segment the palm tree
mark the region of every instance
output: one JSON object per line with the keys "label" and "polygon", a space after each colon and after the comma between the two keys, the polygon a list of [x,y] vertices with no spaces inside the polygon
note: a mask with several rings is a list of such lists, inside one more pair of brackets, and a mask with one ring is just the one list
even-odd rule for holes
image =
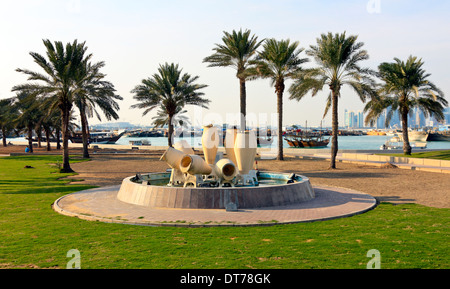
{"label": "palm tree", "polygon": [[24,69],[17,69],[16,71],[21,72],[29,76],[28,80],[33,81],[38,81],[41,83],[29,83],[13,87],[13,91],[25,90],[43,98],[47,101],[51,103],[51,109],[57,108],[61,111],[62,125],[63,151],[63,165],[61,171],[63,173],[73,172],[69,163],[69,149],[68,145],[69,137],[69,129],[70,113],[73,106],[74,97],[81,90],[77,83],[77,79],[83,64],[91,58],[93,54],[85,55],[86,50],[85,43],[78,43],[76,39],[73,43],[67,43],[65,47],[62,43],[57,41],[54,46],[49,40],[42,40],[46,48],[47,59],[39,54],[34,52],[30,53],[35,62],[43,69],[44,73],[39,73]]}
{"label": "palm tree", "polygon": [[302,71],[296,76],[296,80],[289,90],[291,94],[291,99],[301,100],[308,92],[312,92],[313,97],[327,85],[330,90],[327,101],[324,117],[332,106],[332,140],[330,169],[336,169],[336,158],[338,150],[338,101],[341,89],[345,85],[350,86],[364,103],[367,97],[373,97],[377,94],[373,88],[375,84],[371,76],[374,72],[369,69],[360,67],[358,62],[369,59],[367,51],[361,49],[364,43],[357,41],[357,36],[351,36],[347,37],[345,33],[339,34],[323,34],[317,40],[317,46],[310,46],[306,53],[313,58],[319,66],[315,68],[306,69]]}
{"label": "palm tree", "polygon": [[115,110],[119,110],[119,106],[115,99],[120,100],[124,99],[120,96],[115,94],[115,89],[113,84],[103,79],[105,78],[105,74],[100,73],[100,69],[105,66],[105,62],[99,62],[92,65],[91,63],[85,62],[79,72],[77,84],[80,88],[73,101],[79,110],[82,128],[83,150],[83,158],[89,158],[88,145],[88,138],[89,134],[88,129],[88,118],[91,118],[95,114],[100,121],[102,119],[96,109],[96,105],[100,108],[108,120],[120,118]]}
{"label": "palm tree", "polygon": [[211,63],[207,67],[231,67],[237,70],[236,76],[239,80],[240,88],[240,114],[241,130],[246,130],[246,80],[251,80],[254,76],[249,72],[249,68],[251,68],[250,61],[252,57],[256,56],[257,50],[262,41],[258,42],[258,37],[254,36],[250,36],[251,32],[250,30],[246,30],[243,32],[241,28],[237,33],[234,29],[231,34],[224,31],[224,35],[222,39],[223,44],[217,44],[213,49],[215,53],[203,59],[203,62]]}
{"label": "palm tree", "polygon": [[6,139],[9,133],[13,130],[14,126],[14,121],[12,121],[18,117],[16,107],[15,109],[14,102],[14,98],[6,98],[8,99],[4,99],[0,100],[0,129],[2,136],[2,143],[4,147],[7,147],[7,144]]}
{"label": "palm tree", "polygon": [[[177,125],[181,127],[187,127],[190,122],[189,118],[183,114],[187,112],[187,111],[182,109],[184,108],[180,106],[176,109],[175,115],[173,115],[172,120],[172,124]],[[170,124],[169,119],[169,117],[163,107],[161,107],[158,111],[156,116],[152,118],[154,120],[153,123],[156,127],[163,127]],[[174,136],[178,135],[175,132],[175,128],[174,130]]]}
{"label": "palm tree", "polygon": [[411,147],[409,142],[408,129],[408,116],[413,108],[419,108],[423,112],[425,117],[433,116],[439,121],[444,120],[443,109],[449,104],[444,97],[444,93],[434,84],[428,80],[429,74],[422,68],[424,63],[416,57],[410,56],[406,62],[394,57],[394,62],[389,63],[385,62],[380,64],[378,68],[378,73],[380,78],[383,82],[380,87],[379,92],[379,98],[374,98],[368,102],[364,110],[369,113],[366,118],[366,123],[372,123],[388,108],[390,108],[386,122],[387,126],[394,112],[398,110],[402,123],[403,145],[403,150],[406,155],[411,155]]}
{"label": "palm tree", "polygon": [[267,39],[263,45],[263,51],[258,54],[256,61],[252,62],[256,64],[255,73],[264,78],[270,78],[271,82],[271,85],[275,87],[275,92],[277,96],[278,128],[278,160],[283,160],[283,131],[282,127],[283,123],[283,95],[285,88],[285,81],[298,73],[301,69],[301,65],[309,60],[308,59],[299,57],[300,53],[305,49],[301,48],[298,48],[299,42],[290,43],[290,39],[278,41],[274,39]]}
{"label": "palm tree", "polygon": [[134,97],[138,103],[130,107],[144,109],[143,115],[145,115],[156,107],[160,108],[159,118],[162,114],[166,114],[168,118],[168,145],[172,148],[172,138],[174,129],[173,124],[173,118],[178,113],[187,105],[194,105],[206,108],[210,101],[201,97],[205,94],[199,91],[208,86],[203,84],[195,84],[199,77],[190,75],[186,73],[182,74],[182,69],[179,69],[179,65],[165,63],[158,68],[158,72],[150,78],[142,80],[141,84],[136,86],[131,92],[135,94]]}
{"label": "palm tree", "polygon": [[14,121],[17,128],[26,130],[28,135],[28,145],[30,153],[33,153],[33,132],[42,118],[44,114],[39,104],[34,95],[26,91],[22,91],[17,93],[14,104],[15,108],[18,113],[18,117]]}

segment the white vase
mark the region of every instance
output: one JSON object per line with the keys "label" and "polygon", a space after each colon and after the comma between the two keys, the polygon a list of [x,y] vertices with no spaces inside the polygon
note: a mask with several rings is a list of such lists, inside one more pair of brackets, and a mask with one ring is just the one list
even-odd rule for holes
{"label": "white vase", "polygon": [[212,167],[205,162],[200,156],[196,155],[184,155],[180,162],[180,170],[184,173],[192,175],[207,175],[211,174],[212,170]]}
{"label": "white vase", "polygon": [[159,160],[164,161],[173,169],[180,169],[180,164],[181,160],[185,154],[181,151],[175,149],[171,147],[169,147]]}
{"label": "white vase", "polygon": [[235,147],[234,152],[235,150],[236,159],[238,168],[241,175],[247,175],[253,168],[254,163],[257,151],[257,140],[254,132],[250,131],[243,132],[238,132],[236,136]]}
{"label": "white vase", "polygon": [[237,164],[235,152],[234,150],[237,132],[237,129],[227,129],[226,131],[225,144],[224,143],[226,153],[229,160],[231,160],[237,167]]}
{"label": "white vase", "polygon": [[227,159],[220,159],[216,164],[214,168],[215,168],[215,172],[217,176],[221,179],[228,181],[232,180],[237,174],[237,168],[236,166],[231,160]]}
{"label": "white vase", "polygon": [[208,164],[213,165],[215,164],[216,155],[218,150],[219,142],[219,136],[217,128],[211,125],[203,127],[202,144],[202,146],[205,160]]}

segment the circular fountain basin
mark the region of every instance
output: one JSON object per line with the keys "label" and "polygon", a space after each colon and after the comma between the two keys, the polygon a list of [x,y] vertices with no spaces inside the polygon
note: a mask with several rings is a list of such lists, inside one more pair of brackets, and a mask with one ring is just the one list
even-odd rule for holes
{"label": "circular fountain basin", "polygon": [[274,173],[261,173],[258,175],[259,186],[225,187],[173,187],[165,185],[169,182],[170,177],[170,173],[152,173],[141,176],[143,181],[136,182],[134,177],[129,177],[124,179],[117,195],[117,199],[123,202],[131,204],[155,208],[201,209],[244,209],[270,207],[281,206],[309,201],[315,198],[315,194],[308,178],[303,176],[296,175],[292,182],[288,183],[292,174]]}

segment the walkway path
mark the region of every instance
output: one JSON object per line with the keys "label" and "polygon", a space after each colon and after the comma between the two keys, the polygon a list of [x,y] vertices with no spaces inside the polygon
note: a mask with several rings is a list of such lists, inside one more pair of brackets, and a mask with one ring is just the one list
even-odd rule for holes
{"label": "walkway path", "polygon": [[116,197],[120,186],[93,189],[65,196],[56,201],[53,206],[54,210],[62,214],[86,220],[152,226],[183,226],[187,227],[204,226],[258,226],[315,221],[346,217],[366,212],[377,205],[376,199],[367,194],[348,189],[325,186],[314,187],[316,198],[310,201],[292,205],[266,208],[238,210],[237,212],[228,212],[224,210],[190,209],[179,209],[153,208],[134,205],[119,201]]}

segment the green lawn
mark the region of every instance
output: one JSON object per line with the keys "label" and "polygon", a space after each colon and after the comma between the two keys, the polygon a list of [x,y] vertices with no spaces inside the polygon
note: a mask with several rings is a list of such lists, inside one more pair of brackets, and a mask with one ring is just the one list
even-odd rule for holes
{"label": "green lawn", "polygon": [[450,160],[450,150],[442,150],[444,151],[439,151],[423,152],[413,153],[409,156],[404,154],[384,154],[382,155],[386,155],[398,157],[403,157],[422,158],[434,159],[443,160]]}
{"label": "green lawn", "polygon": [[[59,180],[66,175],[57,173],[57,167],[49,165],[61,159],[56,156],[0,157],[0,268],[65,268],[69,259],[65,256],[70,249],[78,249],[81,254],[81,265],[82,269],[95,268],[226,268],[232,269],[251,268],[265,269],[276,268],[365,268],[370,259],[366,255],[369,250],[376,249],[381,253],[381,268],[450,268],[449,246],[450,240],[449,228],[450,210],[431,208],[413,204],[403,205],[382,204],[370,212],[349,218],[320,222],[262,227],[229,228],[225,227],[195,228],[147,227],[84,221],[76,218],[59,215],[51,209],[51,204],[62,195],[90,188],[82,185],[68,185],[66,180]],[[34,169],[24,169],[31,165]]]}

